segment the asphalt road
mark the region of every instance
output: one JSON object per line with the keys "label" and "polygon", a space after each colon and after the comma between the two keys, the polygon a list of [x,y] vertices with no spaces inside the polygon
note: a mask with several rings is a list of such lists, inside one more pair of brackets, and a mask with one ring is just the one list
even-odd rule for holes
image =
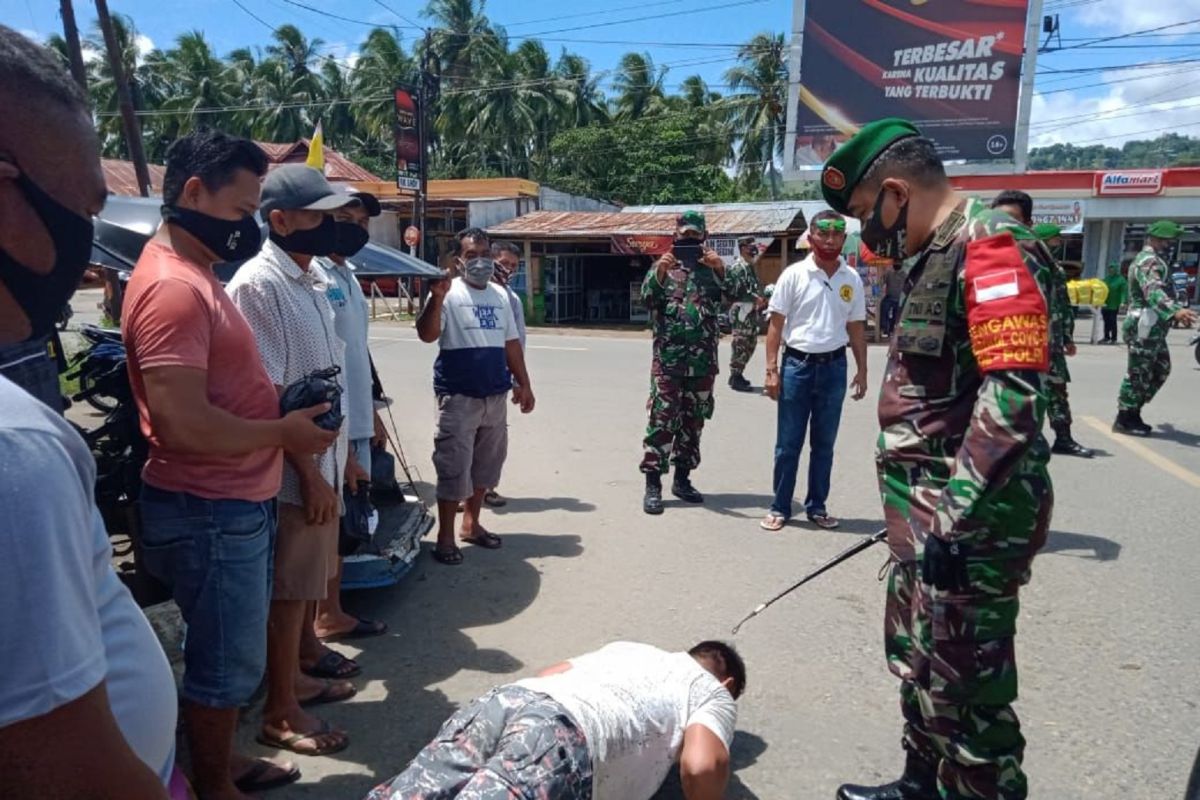
{"label": "asphalt road", "polygon": [[[465,565],[447,568],[424,556],[401,586],[353,595],[352,608],[390,623],[389,635],[345,650],[365,666],[356,699],[318,712],[351,732],[351,746],[334,758],[297,758],[305,773],[301,783],[269,795],[278,798],[360,798],[376,783],[399,771],[456,707],[490,687],[620,638],[682,649],[703,638],[728,638],[732,624],[767,597],[882,524],[871,455],[877,430],[872,396],[844,408],[829,509],[844,521],[839,532],[821,532],[799,523],[769,535],[756,525],[769,502],[775,411],[769,399],[719,386],[715,417],[706,429],[696,484],[709,498],[702,508],[669,502],[666,514],[652,519],[640,511],[642,479],[638,471],[650,345],[646,337],[532,333],[528,356],[538,407],[529,417],[510,411],[510,453],[501,491],[511,499],[507,509],[486,515],[486,523],[505,540],[499,552],[467,547]],[[1095,460],[1057,459],[1051,465],[1057,498],[1051,537],[1023,594],[1018,641],[1021,693],[1017,707],[1028,742],[1026,760],[1033,799],[1110,800],[1180,798],[1200,739],[1200,551],[1195,538],[1200,479],[1200,373],[1181,331],[1171,337],[1175,374],[1144,416],[1157,430],[1150,440],[1119,439],[1107,433],[1124,364],[1124,348],[1085,345],[1071,362],[1077,439],[1100,450]],[[827,800],[841,781],[891,780],[902,766],[896,684],[884,666],[882,647],[883,585],[876,579],[886,555],[879,546],[811,583],[743,628],[736,641],[749,665],[749,688],[740,705],[731,799]],[[411,327],[377,323],[372,330],[374,357],[394,404],[395,423],[424,494],[432,500],[432,346],[419,343]],[[870,351],[871,386],[878,387],[885,351]],[[760,384],[764,357],[759,349],[747,375]],[[682,797],[669,787],[660,798]]]}

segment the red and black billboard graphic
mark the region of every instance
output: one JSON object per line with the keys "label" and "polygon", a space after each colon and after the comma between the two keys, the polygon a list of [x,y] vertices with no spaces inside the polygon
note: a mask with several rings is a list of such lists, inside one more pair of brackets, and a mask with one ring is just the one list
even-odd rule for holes
{"label": "red and black billboard graphic", "polygon": [[819,167],[838,145],[868,121],[893,116],[909,119],[927,136],[934,140],[945,160],[987,161],[1012,159],[1027,8],[1026,0],[807,0],[805,13],[799,94],[795,120],[794,166],[799,169]]}
{"label": "red and black billboard graphic", "polygon": [[398,189],[416,192],[421,190],[421,138],[419,129],[421,118],[418,93],[413,89],[403,87],[395,89],[395,114],[394,137],[396,153],[397,177]]}

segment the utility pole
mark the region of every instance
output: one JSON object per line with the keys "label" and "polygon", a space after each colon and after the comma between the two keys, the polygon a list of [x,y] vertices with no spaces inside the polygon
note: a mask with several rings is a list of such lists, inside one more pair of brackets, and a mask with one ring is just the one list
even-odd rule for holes
{"label": "utility pole", "polygon": [[420,188],[414,203],[414,215],[416,219],[416,226],[421,233],[416,250],[417,258],[423,257],[427,217],[429,141],[428,132],[431,117],[430,110],[434,97],[434,88],[430,65],[432,54],[432,31],[426,28],[422,58],[419,97],[419,146],[421,155],[420,168]]}
{"label": "utility pole", "polygon": [[82,89],[86,96],[88,90],[85,67],[82,56],[81,46],[73,9],[72,0],[60,0],[60,14],[62,18],[64,34],[72,76]]}
{"label": "utility pole", "polygon": [[108,61],[117,93],[127,147],[135,172],[141,196],[150,197],[151,182],[142,143],[141,134],[126,76],[121,61],[121,55],[109,13],[106,0],[95,0],[99,24],[103,34]]}

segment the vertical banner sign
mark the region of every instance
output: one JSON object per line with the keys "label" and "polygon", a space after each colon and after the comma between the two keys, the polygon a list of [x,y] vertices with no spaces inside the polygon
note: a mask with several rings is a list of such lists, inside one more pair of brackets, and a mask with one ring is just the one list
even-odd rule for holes
{"label": "vertical banner sign", "polygon": [[789,156],[794,170],[816,170],[842,142],[868,121],[893,116],[909,119],[936,144],[943,160],[982,161],[1012,161],[1028,0],[798,0],[803,7],[803,34],[798,87],[793,117],[795,136]]}
{"label": "vertical banner sign", "polygon": [[394,136],[396,153],[397,185],[400,190],[416,193],[421,190],[421,145],[420,126],[421,122],[420,99],[416,90],[408,87],[400,87],[395,90],[395,115]]}

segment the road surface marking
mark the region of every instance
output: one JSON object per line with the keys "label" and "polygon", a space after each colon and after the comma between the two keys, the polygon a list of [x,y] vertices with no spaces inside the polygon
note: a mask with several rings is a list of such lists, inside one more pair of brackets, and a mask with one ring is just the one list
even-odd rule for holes
{"label": "road surface marking", "polygon": [[1159,454],[1135,439],[1123,434],[1117,434],[1111,431],[1111,427],[1094,417],[1084,415],[1083,420],[1089,425],[1113,441],[1128,449],[1144,460],[1196,488],[1200,488],[1200,476],[1169,459]]}
{"label": "road surface marking", "polygon": [[[550,346],[546,345],[526,345],[528,349],[579,352],[587,352],[590,348],[580,347]],[[373,335],[368,338],[373,341],[385,341],[415,343],[424,344],[419,338],[407,338],[376,336]]]}

